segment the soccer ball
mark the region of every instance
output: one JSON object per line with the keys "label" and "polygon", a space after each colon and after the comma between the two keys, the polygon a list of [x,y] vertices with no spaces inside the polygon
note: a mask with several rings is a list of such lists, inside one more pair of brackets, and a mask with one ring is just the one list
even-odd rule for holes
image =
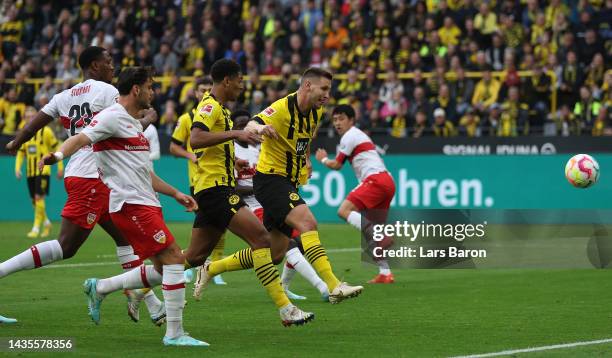
{"label": "soccer ball", "polygon": [[595,159],[589,155],[585,154],[578,154],[570,158],[565,167],[565,175],[567,179],[574,187],[581,188],[587,188],[593,185],[598,181],[599,175],[599,165]]}

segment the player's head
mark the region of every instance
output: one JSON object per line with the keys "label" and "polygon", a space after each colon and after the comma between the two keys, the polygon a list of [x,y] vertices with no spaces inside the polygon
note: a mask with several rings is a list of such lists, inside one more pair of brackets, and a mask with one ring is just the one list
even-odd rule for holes
{"label": "player's head", "polygon": [[213,64],[211,68],[211,75],[213,82],[213,90],[219,91],[226,101],[236,101],[243,90],[243,78],[240,65],[236,61],[229,59],[220,59]]}
{"label": "player's head", "polygon": [[194,89],[194,93],[196,98],[199,102],[203,97],[205,93],[209,93],[212,88],[213,83],[211,78],[207,76],[206,77],[198,78],[195,83]]}
{"label": "player's head", "polygon": [[237,110],[232,112],[231,117],[231,118],[233,122],[233,129],[236,130],[243,130],[246,126],[250,120],[251,118],[250,112],[244,109],[239,109]]}
{"label": "player's head", "polygon": [[154,95],[153,84],[153,73],[151,67],[125,67],[118,76],[117,87],[119,94],[123,97],[127,97],[133,100],[139,110],[149,108]]}
{"label": "player's head", "polygon": [[80,67],[83,72],[85,79],[91,78],[97,80],[111,83],[114,72],[114,66],[112,58],[109,53],[105,48],[96,46],[89,46],[83,50],[79,56],[78,61]]}
{"label": "player's head", "polygon": [[329,99],[331,87],[331,83],[333,76],[329,71],[315,67],[310,67],[303,73],[299,90],[305,92],[307,97],[308,107],[318,109],[327,103]]}
{"label": "player's head", "polygon": [[349,130],[355,124],[356,116],[353,107],[347,104],[342,104],[335,107],[332,113],[332,119],[334,127],[340,136],[341,136]]}

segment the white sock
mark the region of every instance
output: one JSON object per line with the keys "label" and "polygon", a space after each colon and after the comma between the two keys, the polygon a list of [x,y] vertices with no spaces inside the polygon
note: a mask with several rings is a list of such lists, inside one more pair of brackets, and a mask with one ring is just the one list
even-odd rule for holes
{"label": "white sock", "polygon": [[51,224],[50,220],[48,219],[50,218],[46,218],[44,221],[43,225],[47,226]]}
{"label": "white sock", "polygon": [[292,280],[295,275],[296,271],[288,262],[285,262],[285,264],[283,270],[281,274],[281,283],[284,289],[288,290],[290,285],[291,280]]}
{"label": "white sock", "polygon": [[297,247],[287,251],[285,256],[288,263],[298,272],[309,282],[323,294],[328,293],[328,288],[324,281],[322,281],[313,268],[307,260],[302,254]]}
{"label": "white sock", "polygon": [[96,288],[98,293],[104,295],[123,289],[133,289],[147,287],[153,287],[162,283],[162,275],[157,272],[152,265],[142,265],[138,268],[136,268],[119,275],[104,279],[98,280]]}
{"label": "white sock", "polygon": [[50,240],[34,245],[29,249],[15,256],[0,264],[0,278],[22,270],[37,268],[63,259],[63,252],[61,246],[57,240]]}
{"label": "white sock", "polygon": [[361,223],[362,218],[361,214],[355,211],[351,211],[347,219],[347,221],[350,225],[354,227],[360,231],[362,230]]}
{"label": "white sock", "polygon": [[379,274],[386,275],[392,274],[391,273],[387,260],[379,260],[375,262],[378,265],[379,269]]}
{"label": "white sock", "polygon": [[[139,267],[142,263],[139,256],[135,255],[132,246],[118,246],[116,249],[118,258],[120,263],[125,271],[130,271],[134,268]],[[148,311],[151,314],[155,314],[159,313],[162,303],[152,290],[150,290],[144,294],[144,301]]]}
{"label": "white sock", "polygon": [[163,295],[165,303],[167,324],[166,329],[166,336],[170,338],[175,338],[184,334],[182,323],[182,318],[185,296],[185,282],[183,273],[184,269],[184,265],[180,264],[175,264],[171,265],[163,265]]}

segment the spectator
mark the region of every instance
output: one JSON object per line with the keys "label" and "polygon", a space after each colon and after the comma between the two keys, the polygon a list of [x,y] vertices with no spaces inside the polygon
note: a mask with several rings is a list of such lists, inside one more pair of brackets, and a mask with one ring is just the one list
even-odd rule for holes
{"label": "spectator", "polygon": [[483,77],[476,85],[472,99],[472,104],[481,114],[486,112],[492,104],[496,102],[498,98],[499,92],[501,85],[498,80],[497,80],[492,77],[491,71],[488,67],[483,73]]}
{"label": "spectator", "polygon": [[456,132],[454,126],[451,121],[447,120],[445,114],[444,110],[440,108],[436,108],[434,112],[434,121],[432,127],[433,134],[438,137],[451,137],[456,136]]}
{"label": "spectator", "polygon": [[582,86],[580,89],[580,99],[576,103],[574,107],[573,113],[580,128],[586,129],[588,132],[592,129],[595,120],[599,114],[601,107],[601,103],[595,99],[592,95],[591,90],[586,86]]}
{"label": "spectator", "polygon": [[157,74],[162,74],[173,73],[177,71],[178,67],[178,59],[176,55],[171,51],[170,44],[166,42],[162,43],[160,48],[160,52],[153,57],[153,63],[155,70]]}
{"label": "spectator", "polygon": [[480,137],[480,118],[472,107],[469,107],[459,121],[459,133],[468,137]]}

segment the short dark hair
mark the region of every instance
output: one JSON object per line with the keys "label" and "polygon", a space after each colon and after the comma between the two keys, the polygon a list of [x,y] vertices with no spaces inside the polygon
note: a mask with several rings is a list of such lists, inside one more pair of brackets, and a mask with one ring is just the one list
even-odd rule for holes
{"label": "short dark hair", "polygon": [[235,61],[230,59],[220,59],[213,64],[211,68],[211,76],[214,83],[218,83],[223,81],[225,77],[233,77],[239,75],[241,72],[241,68],[239,64]]}
{"label": "short dark hair", "polygon": [[89,46],[80,53],[78,60],[79,65],[82,70],[87,70],[91,65],[95,61],[101,59],[104,52],[107,51],[105,48],[97,46]]}
{"label": "short dark hair", "polygon": [[[231,118],[234,123],[233,129],[236,130],[241,130],[245,128],[249,121],[251,117],[251,115],[249,111],[245,109],[238,109],[234,111],[233,111],[231,115]],[[245,117],[249,118],[245,121],[237,122],[237,119],[241,117]]]}
{"label": "short dark hair", "polygon": [[333,109],[332,116],[333,116],[337,114],[344,114],[350,119],[354,120],[356,115],[354,110],[353,107],[347,104],[342,104],[337,106]]}
{"label": "short dark hair", "polygon": [[212,85],[213,83],[212,79],[208,76],[204,76],[206,77],[201,77],[197,78],[195,83],[196,87],[196,88],[201,85]]}
{"label": "short dark hair", "polygon": [[311,78],[318,78],[323,77],[329,79],[330,81],[334,78],[333,77],[332,73],[324,69],[316,67],[308,67],[310,68],[306,69],[302,75],[302,79]]}
{"label": "short dark hair", "polygon": [[153,75],[153,70],[149,67],[125,67],[118,76],[117,87],[120,95],[125,95],[129,94],[131,90],[134,85],[141,85],[147,82],[147,80],[152,79]]}

